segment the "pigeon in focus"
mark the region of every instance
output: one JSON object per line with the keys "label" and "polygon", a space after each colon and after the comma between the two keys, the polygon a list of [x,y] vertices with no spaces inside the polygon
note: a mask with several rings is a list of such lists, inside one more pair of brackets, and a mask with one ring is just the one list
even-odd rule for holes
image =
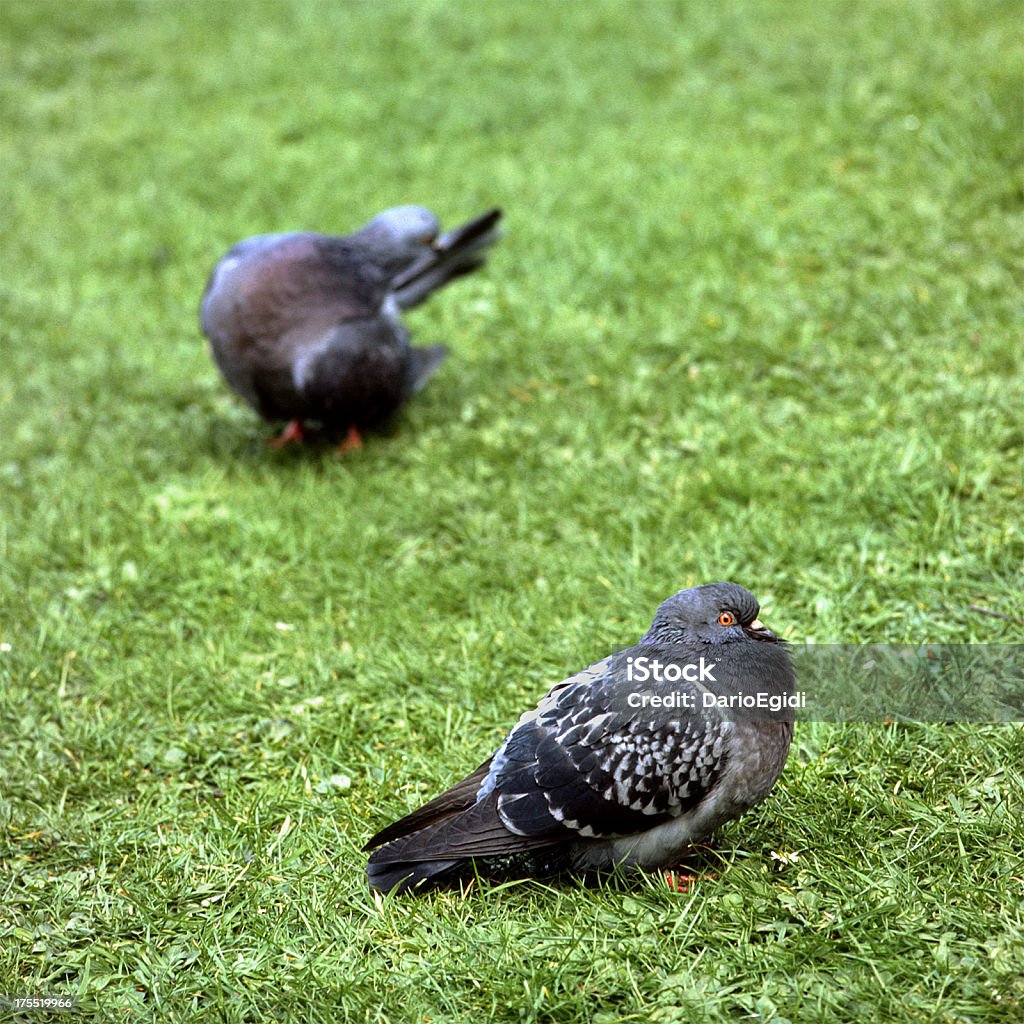
{"label": "pigeon in focus", "polygon": [[[675,867],[688,848],[766,797],[784,768],[793,732],[792,700],[797,682],[785,644],[758,621],[759,604],[751,593],[737,584],[720,582],[681,591],[663,603],[639,646],[603,659],[553,687],[536,708],[524,714],[492,757],[451,789],[378,833],[367,843],[369,884],[375,889],[404,891],[459,884],[477,875],[494,879],[540,877],[571,871],[583,875],[624,867],[651,870]],[[736,706],[745,696],[779,697],[778,708],[742,711]]]}
{"label": "pigeon in focus", "polygon": [[348,237],[307,232],[259,235],[243,240],[231,248],[213,270],[200,305],[201,325],[223,377],[265,420],[289,422],[274,444],[303,439],[303,425],[314,420],[333,436],[346,438],[342,447],[359,447],[362,430],[382,424],[425,384],[448,353],[444,346],[414,348],[399,315],[454,279],[483,265],[486,249],[499,238],[500,209],[492,209],[444,235],[434,213],[419,206],[401,206],[384,211]]}

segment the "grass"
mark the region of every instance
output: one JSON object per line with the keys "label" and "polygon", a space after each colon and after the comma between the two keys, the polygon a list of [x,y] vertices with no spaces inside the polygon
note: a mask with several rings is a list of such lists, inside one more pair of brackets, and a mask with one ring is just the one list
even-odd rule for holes
{"label": "grass", "polygon": [[[339,1022],[1018,1021],[1024,1011],[1024,732],[1017,726],[802,726],[782,782],[768,803],[721,831],[692,893],[670,893],[655,879],[617,880],[597,889],[528,883],[411,899],[376,899],[365,889],[363,843],[371,833],[476,765],[551,682],[640,637],[658,601],[685,585],[730,577],[759,595],[767,622],[796,642],[1024,641],[1021,281],[1024,277],[1023,48],[1016,2],[443,4],[5,2],[0,8],[2,246],[0,540],[0,995],[74,994],[91,1019]],[[220,383],[198,332],[196,308],[210,266],[235,239],[298,226],[347,232],[387,205],[420,201],[451,223],[499,202],[508,230],[487,271],[459,283],[409,317],[420,343],[449,342],[454,355],[393,429],[352,456],[265,449],[265,426]]]}

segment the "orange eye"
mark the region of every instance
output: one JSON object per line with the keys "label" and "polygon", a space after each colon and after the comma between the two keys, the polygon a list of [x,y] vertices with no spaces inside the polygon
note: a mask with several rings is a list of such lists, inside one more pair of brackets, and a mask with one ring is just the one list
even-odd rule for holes
{"label": "orange eye", "polygon": [[736,622],[735,615],[729,611],[723,611],[718,618],[718,623],[723,626],[733,626]]}

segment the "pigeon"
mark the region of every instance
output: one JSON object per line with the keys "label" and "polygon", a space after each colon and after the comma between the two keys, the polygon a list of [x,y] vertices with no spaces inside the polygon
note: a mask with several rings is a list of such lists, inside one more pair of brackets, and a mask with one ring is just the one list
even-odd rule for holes
{"label": "pigeon", "polygon": [[448,353],[443,345],[413,348],[400,312],[420,303],[437,289],[484,264],[485,250],[499,238],[500,209],[494,208],[443,235],[437,217],[425,207],[408,205],[387,209],[348,237],[304,232],[257,235],[235,244],[213,269],[201,302],[200,319],[214,359],[228,384],[268,421],[290,421],[274,444],[303,440],[305,423],[317,421],[329,434],[346,437],[342,447],[359,447],[362,430],[384,424],[431,377]]}
{"label": "pigeon", "polygon": [[[494,755],[452,788],[373,836],[367,844],[369,885],[375,890],[400,892],[456,885],[478,876],[496,879],[543,877],[569,872],[585,876],[622,868],[653,870],[675,867],[688,848],[766,797],[783,771],[792,737],[797,681],[785,643],[758,621],[759,604],[751,593],[735,583],[720,582],[683,590],[661,604],[647,633],[636,647],[605,658],[554,686],[535,708],[523,714]],[[772,709],[742,711],[761,694]]]}

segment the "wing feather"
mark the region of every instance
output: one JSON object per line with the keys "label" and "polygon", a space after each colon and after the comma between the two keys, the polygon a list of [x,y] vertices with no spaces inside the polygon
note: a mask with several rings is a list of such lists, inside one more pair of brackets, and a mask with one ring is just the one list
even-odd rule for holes
{"label": "wing feather", "polygon": [[495,757],[492,770],[494,790],[499,793],[498,811],[509,830],[525,836],[543,835],[560,825],[575,831],[582,837],[610,837],[645,831],[696,806],[716,784],[725,766],[721,740],[722,722],[718,716],[681,711],[673,716],[632,707],[626,699],[631,688],[623,681],[624,660],[607,658],[552,690],[535,711],[524,715]]}
{"label": "wing feather", "polygon": [[[372,865],[404,864],[512,854],[549,845],[558,840],[551,836],[527,837],[510,832],[504,825],[496,811],[497,795],[492,793],[463,811],[454,813],[413,833],[400,836],[375,850],[370,859]],[[569,836],[568,830],[563,830],[565,838]]]}
{"label": "wing feather", "polygon": [[490,757],[468,776],[432,800],[375,834],[362,849],[367,851],[386,844],[436,823],[445,818],[471,807],[476,800],[481,786],[490,768],[491,762]]}

